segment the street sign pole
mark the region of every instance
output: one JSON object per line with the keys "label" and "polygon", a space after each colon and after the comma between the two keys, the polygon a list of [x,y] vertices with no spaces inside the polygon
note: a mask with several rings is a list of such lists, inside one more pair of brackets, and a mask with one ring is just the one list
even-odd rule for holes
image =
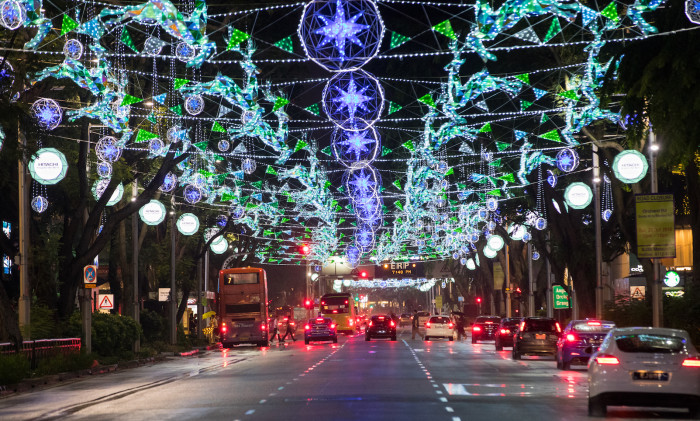
{"label": "street sign pole", "polygon": [[85,340],[84,344],[84,348],[87,354],[89,354],[92,352],[91,335],[91,322],[92,306],[91,302],[92,294],[92,290],[89,288],[82,288],[82,299],[83,333]]}

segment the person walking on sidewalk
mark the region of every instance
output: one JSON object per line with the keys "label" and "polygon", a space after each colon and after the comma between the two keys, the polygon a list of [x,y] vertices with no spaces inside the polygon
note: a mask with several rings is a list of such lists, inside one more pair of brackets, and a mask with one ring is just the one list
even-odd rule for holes
{"label": "person walking on sidewalk", "polygon": [[415,335],[418,334],[423,340],[423,336],[419,330],[419,318],[417,310],[414,310],[414,314],[412,320],[412,340],[415,339]]}
{"label": "person walking on sidewalk", "polygon": [[[292,339],[295,343],[296,340],[294,336],[294,331],[291,318],[289,317],[285,317],[285,331],[284,336],[282,336],[279,340],[280,343],[285,341],[288,334]],[[279,338],[279,333],[278,336]]]}

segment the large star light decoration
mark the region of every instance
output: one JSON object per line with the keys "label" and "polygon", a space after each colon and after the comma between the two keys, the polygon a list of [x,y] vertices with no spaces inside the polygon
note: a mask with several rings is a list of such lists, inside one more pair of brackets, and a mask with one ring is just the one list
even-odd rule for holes
{"label": "large star light decoration", "polygon": [[339,144],[346,147],[345,154],[354,154],[356,162],[360,160],[363,153],[371,151],[367,146],[367,145],[376,143],[375,139],[368,137],[368,131],[363,131],[359,132],[345,132],[346,136],[346,140],[339,142]]}
{"label": "large star light decoration", "polygon": [[371,192],[375,190],[376,185],[372,177],[372,174],[362,171],[356,175],[350,183],[354,188],[359,195],[366,195]]}
{"label": "large star light decoration", "polygon": [[365,104],[373,98],[363,94],[368,90],[369,86],[365,86],[359,89],[359,92],[357,85],[352,77],[351,78],[345,91],[342,87],[336,87],[338,96],[332,100],[339,105],[339,110],[347,109],[348,116],[351,120],[355,118],[355,114],[360,110],[365,112],[369,111]]}
{"label": "large star light decoration", "polygon": [[345,15],[345,9],[342,0],[336,0],[336,11],[333,17],[320,14],[316,16],[326,25],[314,31],[315,34],[324,36],[319,45],[321,47],[332,42],[339,54],[339,59],[342,63],[347,59],[345,51],[346,43],[348,40],[358,46],[363,47],[363,42],[356,36],[361,32],[369,28],[369,25],[357,23],[358,19],[365,13],[361,11],[350,18],[346,20]]}

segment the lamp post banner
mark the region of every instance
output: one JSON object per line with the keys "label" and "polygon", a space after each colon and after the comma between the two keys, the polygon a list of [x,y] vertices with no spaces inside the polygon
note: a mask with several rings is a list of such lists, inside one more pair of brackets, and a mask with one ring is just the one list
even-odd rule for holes
{"label": "lamp post banner", "polygon": [[676,256],[675,233],[674,201],[672,194],[644,194],[646,195],[635,195],[637,244],[637,257],[642,258],[667,258]]}

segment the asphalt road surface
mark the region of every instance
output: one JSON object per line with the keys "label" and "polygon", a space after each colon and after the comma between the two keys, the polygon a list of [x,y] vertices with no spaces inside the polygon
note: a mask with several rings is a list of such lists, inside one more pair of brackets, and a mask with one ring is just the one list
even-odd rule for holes
{"label": "asphalt road surface", "polygon": [[[466,341],[460,342],[410,340],[410,333],[403,331],[396,342],[385,340],[365,341],[363,336],[341,337],[337,344],[327,343],[304,345],[303,338],[261,350],[253,347],[240,347],[225,351],[209,351],[199,356],[179,358],[166,362],[69,382],[45,389],[0,399],[0,420],[18,419],[145,420],[397,420],[482,420],[495,421],[518,420],[586,420],[587,384],[585,367],[559,372],[551,359],[525,357],[522,361],[512,361],[509,349],[496,353],[492,342],[474,345]],[[634,408],[610,407],[608,419],[687,419],[688,415],[681,412],[638,410]]]}

